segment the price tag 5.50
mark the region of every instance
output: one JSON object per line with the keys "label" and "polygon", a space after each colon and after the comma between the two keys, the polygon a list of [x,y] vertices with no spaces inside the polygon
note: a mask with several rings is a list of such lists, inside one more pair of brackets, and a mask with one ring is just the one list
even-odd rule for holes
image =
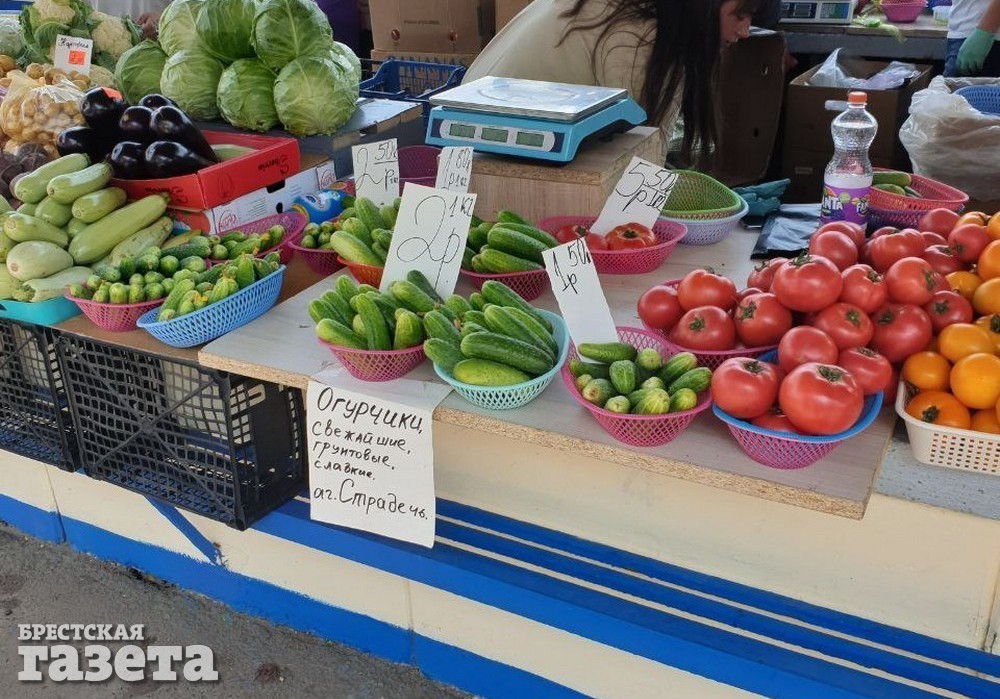
{"label": "price tag 5.50", "polygon": [[617,342],[618,335],[589,250],[583,238],[542,252],[553,291],[571,337],[577,345],[586,342]]}
{"label": "price tag 5.50", "polygon": [[399,194],[399,168],[396,138],[352,147],[352,154],[356,195],[371,200],[377,205],[391,204]]}
{"label": "price tag 5.50", "polygon": [[678,178],[677,173],[634,156],[614,190],[608,198],[598,218],[591,228],[591,232],[603,235],[618,226],[632,223],[652,228],[660,214]]}
{"label": "price tag 5.50", "polygon": [[473,151],[471,147],[444,147],[439,155],[436,182],[436,188],[468,193],[471,177]]}

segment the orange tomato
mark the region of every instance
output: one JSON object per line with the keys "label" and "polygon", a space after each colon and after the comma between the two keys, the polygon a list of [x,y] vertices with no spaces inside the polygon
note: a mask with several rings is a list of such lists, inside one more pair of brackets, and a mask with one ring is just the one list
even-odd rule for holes
{"label": "orange tomato", "polygon": [[1000,359],[993,354],[979,353],[963,357],[953,366],[950,376],[950,386],[954,395],[967,407],[975,409],[986,409],[995,406],[1000,398]]}
{"label": "orange tomato", "polygon": [[956,323],[944,328],[938,336],[939,352],[947,359],[952,362],[956,362],[966,356],[979,353],[994,353],[994,341],[986,330],[976,325],[969,323]]}
{"label": "orange tomato", "polygon": [[1000,434],[1000,423],[995,410],[986,409],[975,412],[972,416],[970,428],[975,431],[991,434]]}
{"label": "orange tomato", "polygon": [[995,410],[997,417],[998,421],[1000,421],[1000,400],[998,400]]}
{"label": "orange tomato", "polygon": [[954,427],[961,429],[969,429],[971,422],[971,416],[968,409],[954,396],[944,391],[922,391],[912,398],[906,406],[906,413],[921,421],[940,426]]}
{"label": "orange tomato", "polygon": [[1000,211],[991,217],[987,226],[987,233],[995,240],[1000,240]]}
{"label": "orange tomato", "polygon": [[989,221],[989,217],[985,214],[981,212],[968,212],[960,216],[954,227],[955,228],[967,223],[972,223],[978,225],[986,226]]}
{"label": "orange tomato", "polygon": [[977,313],[983,315],[996,314],[1000,314],[1000,277],[982,282],[976,290],[972,298],[972,304]]}
{"label": "orange tomato", "polygon": [[935,352],[926,351],[915,353],[906,359],[902,367],[902,378],[910,384],[923,391],[934,390],[944,391],[948,390],[951,365],[945,357]]}
{"label": "orange tomato", "polygon": [[984,280],[1000,277],[1000,238],[988,244],[980,254],[977,263],[977,273],[980,278]]}
{"label": "orange tomato", "polygon": [[983,280],[977,274],[967,271],[956,271],[946,275],[947,282],[952,289],[964,297],[971,301],[976,290]]}
{"label": "orange tomato", "polygon": [[977,326],[987,331],[994,343],[994,353],[1000,355],[1000,315],[992,315],[984,316],[974,321]]}

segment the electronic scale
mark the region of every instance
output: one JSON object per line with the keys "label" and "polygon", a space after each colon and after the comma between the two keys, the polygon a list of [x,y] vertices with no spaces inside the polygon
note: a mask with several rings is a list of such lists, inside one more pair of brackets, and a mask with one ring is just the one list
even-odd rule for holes
{"label": "electronic scale", "polygon": [[850,24],[853,19],[856,0],[811,0],[803,1],[781,2],[781,22],[796,23],[842,24]]}
{"label": "electronic scale", "polygon": [[571,161],[584,140],[630,129],[647,121],[645,111],[629,97],[625,89],[587,86],[508,78],[485,77],[429,97],[432,107],[429,117],[426,143],[440,146],[469,146],[478,151],[565,163]]}

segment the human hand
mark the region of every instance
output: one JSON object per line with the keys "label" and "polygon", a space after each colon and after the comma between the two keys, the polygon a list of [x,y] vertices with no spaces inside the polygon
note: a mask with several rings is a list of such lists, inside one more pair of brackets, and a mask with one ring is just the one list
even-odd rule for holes
{"label": "human hand", "polygon": [[978,28],[962,44],[958,54],[957,67],[961,75],[972,75],[980,71],[993,45],[995,39],[994,35]]}
{"label": "human hand", "polygon": [[147,12],[139,15],[136,21],[139,28],[142,39],[155,39],[157,35],[157,26],[160,13]]}

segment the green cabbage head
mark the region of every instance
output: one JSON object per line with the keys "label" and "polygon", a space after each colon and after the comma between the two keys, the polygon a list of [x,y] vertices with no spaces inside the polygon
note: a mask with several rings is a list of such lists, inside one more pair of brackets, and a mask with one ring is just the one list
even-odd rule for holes
{"label": "green cabbage head", "polygon": [[226,121],[239,128],[257,131],[267,131],[279,122],[274,102],[274,94],[275,75],[259,59],[242,59],[233,63],[223,72],[218,85],[217,98],[219,110]]}
{"label": "green cabbage head", "polygon": [[253,27],[253,45],[259,58],[270,68],[276,72],[295,59],[304,56],[321,55],[329,51],[333,43],[331,27],[325,15],[314,0],[263,0],[257,4]]}
{"label": "green cabbage head", "polygon": [[161,78],[161,89],[163,95],[175,101],[180,108],[192,119],[205,120],[213,120],[219,116],[216,98],[218,84],[224,68],[223,64],[207,52],[196,49],[189,49],[177,53],[167,58]]}
{"label": "green cabbage head", "polygon": [[317,57],[309,56],[296,59],[284,67],[280,72],[275,83],[274,98],[279,118],[286,129],[294,135],[300,137],[318,134],[330,134],[346,123],[354,111],[359,92],[358,81],[342,64],[335,61],[330,57]]}
{"label": "green cabbage head", "polygon": [[195,27],[197,15],[204,0],[173,0],[164,10],[160,18],[158,28],[158,36],[160,45],[164,52],[169,56],[186,49],[199,48],[200,44]]}
{"label": "green cabbage head", "polygon": [[198,38],[206,50],[227,64],[239,59],[254,57],[254,52],[251,41],[256,3],[252,0],[205,0],[198,11],[195,25]]}
{"label": "green cabbage head", "polygon": [[121,55],[116,64],[114,74],[114,82],[128,103],[137,104],[144,96],[161,92],[160,81],[167,57],[158,44],[149,40],[144,40]]}

